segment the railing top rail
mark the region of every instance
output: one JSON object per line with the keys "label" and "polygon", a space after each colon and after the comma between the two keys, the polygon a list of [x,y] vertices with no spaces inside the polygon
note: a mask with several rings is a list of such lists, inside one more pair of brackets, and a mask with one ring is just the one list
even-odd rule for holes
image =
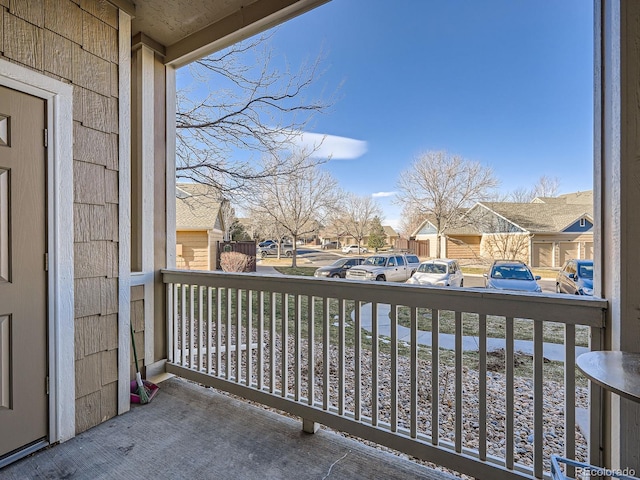
{"label": "railing top rail", "polygon": [[280,275],[260,275],[252,273],[238,273],[166,269],[161,272],[165,283],[173,283],[304,295],[328,298],[341,298],[381,304],[389,304],[494,315],[590,326],[600,328],[604,327],[604,313],[609,303],[604,299],[556,294],[543,294],[512,292],[496,292],[478,288],[428,287],[413,285],[332,279],[319,279],[311,277]]}

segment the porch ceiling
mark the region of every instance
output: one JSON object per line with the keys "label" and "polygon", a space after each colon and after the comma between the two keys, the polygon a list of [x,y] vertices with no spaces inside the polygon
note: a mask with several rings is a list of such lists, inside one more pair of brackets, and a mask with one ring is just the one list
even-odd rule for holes
{"label": "porch ceiling", "polygon": [[328,0],[176,0],[169,2],[162,0],[135,0],[133,8],[131,0],[111,0],[122,7],[127,5],[134,16],[132,23],[132,36],[142,33],[166,48],[166,63],[180,65],[253,35],[327,2]]}

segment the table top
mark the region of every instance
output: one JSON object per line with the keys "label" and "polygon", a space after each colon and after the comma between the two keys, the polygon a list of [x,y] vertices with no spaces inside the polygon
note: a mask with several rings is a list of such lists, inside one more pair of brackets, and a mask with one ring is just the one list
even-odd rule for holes
{"label": "table top", "polygon": [[616,351],[594,351],[580,355],[577,359],[577,366],[588,378],[597,384],[623,397],[636,402],[640,402],[640,353],[635,353]]}

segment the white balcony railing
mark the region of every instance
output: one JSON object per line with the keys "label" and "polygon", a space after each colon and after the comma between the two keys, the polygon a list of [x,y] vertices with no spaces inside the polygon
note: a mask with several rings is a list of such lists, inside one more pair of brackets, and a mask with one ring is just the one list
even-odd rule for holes
{"label": "white balcony railing", "polygon": [[[600,464],[601,425],[600,390],[575,373],[575,358],[581,349],[600,349],[606,300],[554,295],[499,293],[475,289],[442,289],[374,282],[369,283],[296,277],[164,270],[163,279],[167,287],[168,371],[301,417],[306,431],[322,424],[478,478],[541,478],[548,473],[551,453]],[[576,426],[576,407],[590,409],[589,439]]]}

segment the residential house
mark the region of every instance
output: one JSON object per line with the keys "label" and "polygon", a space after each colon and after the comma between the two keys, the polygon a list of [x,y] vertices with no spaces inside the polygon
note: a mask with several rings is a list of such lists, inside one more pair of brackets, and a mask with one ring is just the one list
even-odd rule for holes
{"label": "residential house", "polygon": [[[319,237],[322,243],[327,242],[338,241],[341,246],[358,243],[357,239],[349,235],[342,233],[338,234],[335,230],[327,229],[321,231]],[[385,238],[385,245],[395,248],[400,235],[390,225],[383,225],[383,227]],[[366,246],[368,242],[369,235],[365,235],[361,241],[361,245]]]}
{"label": "residential house", "polygon": [[[546,267],[559,267],[569,258],[593,258],[593,204],[588,201],[594,199],[591,192],[578,192],[551,198],[536,198],[532,203],[500,202],[479,202],[462,215],[457,227],[446,229],[441,237],[442,256],[461,259],[489,259],[498,258],[519,259],[533,266]],[[426,219],[415,233],[415,239],[435,245],[437,241],[437,230],[433,220]]]}
{"label": "residential house", "polygon": [[[134,328],[140,367],[147,376],[167,370],[186,375],[187,367],[178,368],[180,352],[167,322],[175,320],[167,307],[183,277],[170,269],[176,266],[175,120],[176,68],[323,4],[324,0],[247,0],[171,2],[156,0],[0,0],[0,274],[0,467],[45,446],[63,441],[130,409],[131,351],[130,324]],[[181,274],[225,287],[263,289],[298,298],[300,293],[334,298],[348,290],[362,304],[382,299],[384,305],[433,297],[446,306],[448,295],[469,312],[478,301],[507,313],[524,307],[532,315],[544,310],[547,319],[575,324],[586,317],[575,313],[592,309],[590,348],[640,352],[637,306],[640,302],[640,251],[635,247],[640,229],[637,154],[640,149],[640,108],[636,99],[640,76],[640,3],[634,0],[594,0],[595,66],[594,228],[595,296],[603,298],[560,300],[553,297],[527,297],[412,289],[403,285],[365,285],[307,279],[295,280],[219,274]],[[313,419],[302,424],[311,432],[318,421],[483,478],[525,478],[513,466],[513,457],[495,467],[486,451],[472,459],[466,449],[440,446],[437,431],[429,440],[403,434],[405,428],[384,429],[388,418],[372,426],[360,415],[349,418],[339,409],[292,402],[300,399],[299,383],[295,392],[280,395],[261,389],[248,394],[252,399]],[[640,471],[640,405],[591,385],[590,459],[598,464]],[[251,378],[244,385],[227,379],[208,380],[211,372],[194,371],[189,377],[243,394],[251,389]],[[565,390],[565,417],[571,419],[571,389]],[[534,441],[542,452],[543,429],[539,419]],[[542,462],[537,455],[535,477],[542,478]],[[540,383],[534,400],[543,413]],[[341,379],[336,393],[342,403],[345,390]],[[490,402],[482,397],[476,404],[481,408]],[[405,429],[413,432],[418,424],[414,422]],[[290,367],[300,372],[299,361]]]}
{"label": "residential house", "polygon": [[221,209],[223,203],[229,201],[220,199],[217,190],[205,185],[188,183],[179,183],[176,187],[176,267],[194,270],[216,270],[217,243],[224,240],[225,230],[224,221]]}

